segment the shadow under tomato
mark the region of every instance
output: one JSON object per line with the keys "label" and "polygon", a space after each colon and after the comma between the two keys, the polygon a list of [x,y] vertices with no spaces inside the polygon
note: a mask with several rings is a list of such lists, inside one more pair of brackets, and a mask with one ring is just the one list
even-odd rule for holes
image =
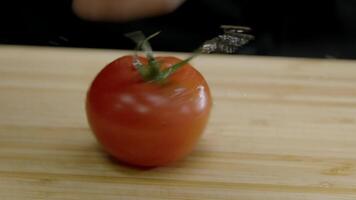
{"label": "shadow under tomato", "polygon": [[121,161],[105,152],[106,154],[106,156],[109,162],[112,164],[124,167],[136,170],[145,171],[151,170],[159,167],[145,166],[134,165],[126,162]]}

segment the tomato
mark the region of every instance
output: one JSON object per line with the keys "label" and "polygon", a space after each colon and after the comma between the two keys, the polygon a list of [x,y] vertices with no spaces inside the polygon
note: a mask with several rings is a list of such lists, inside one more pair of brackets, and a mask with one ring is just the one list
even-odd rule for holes
{"label": "tomato", "polygon": [[212,104],[212,99],[208,85],[203,76],[189,64],[175,57],[156,57],[152,59],[158,64],[160,72],[166,70],[178,63],[182,63],[182,67],[160,81],[155,81],[152,77],[148,81],[139,71],[133,63],[137,60],[144,65],[149,65],[150,61],[145,57],[124,56],[117,59],[105,67],[96,77],[88,90],[86,102],[86,110],[89,124],[97,139],[105,150],[120,161],[133,165],[151,167],[165,165],[182,159],[192,151],[205,128],[208,120]]}

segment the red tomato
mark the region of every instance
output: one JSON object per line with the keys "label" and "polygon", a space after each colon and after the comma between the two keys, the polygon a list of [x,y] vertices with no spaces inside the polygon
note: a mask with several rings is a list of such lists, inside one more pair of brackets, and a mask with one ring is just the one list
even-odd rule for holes
{"label": "red tomato", "polygon": [[[87,115],[90,126],[96,137],[106,151],[119,160],[129,164],[141,166],[161,166],[181,159],[191,152],[206,126],[211,108],[212,101],[208,85],[201,74],[190,65],[186,64],[168,77],[164,82],[145,81],[133,64],[134,56],[124,56],[107,65],[97,76],[93,82],[87,94],[86,107]],[[160,64],[160,70],[166,69],[182,60],[174,57],[155,57],[156,61]],[[148,63],[147,58],[137,57],[144,64]]]}

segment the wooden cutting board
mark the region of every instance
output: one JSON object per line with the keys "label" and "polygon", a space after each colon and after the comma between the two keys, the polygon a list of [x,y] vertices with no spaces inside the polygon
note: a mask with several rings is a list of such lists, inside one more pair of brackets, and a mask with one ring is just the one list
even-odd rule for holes
{"label": "wooden cutting board", "polygon": [[[194,200],[234,200],[238,199],[257,200],[356,200],[356,61],[321,59],[305,59],[240,56],[219,56],[203,55],[192,62],[204,75],[210,84],[215,102],[209,126],[196,149],[186,160],[170,166],[146,170],[132,168],[121,165],[108,158],[98,145],[88,128],[84,111],[84,99],[86,91],[91,81],[101,68],[115,58],[129,52],[120,51],[12,46],[0,46],[0,200],[61,200],[65,199],[74,200],[151,200],[155,199]],[[164,53],[186,58],[186,54]]]}

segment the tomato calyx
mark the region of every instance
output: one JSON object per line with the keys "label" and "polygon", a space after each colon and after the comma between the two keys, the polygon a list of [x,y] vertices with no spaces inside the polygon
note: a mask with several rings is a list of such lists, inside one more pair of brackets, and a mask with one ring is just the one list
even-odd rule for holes
{"label": "tomato calyx", "polygon": [[[134,67],[138,70],[139,73],[144,80],[150,82],[162,83],[166,81],[171,75],[190,61],[200,53],[200,50],[197,51],[192,55],[184,60],[175,64],[168,68],[162,69],[161,70],[160,63],[155,59],[152,48],[148,41],[156,36],[161,32],[157,32],[151,35],[146,38],[144,34],[140,30],[135,32],[129,33],[124,35],[134,41],[136,45],[133,63]],[[143,64],[138,58],[137,52],[140,50],[144,51],[148,61],[148,64]]]}

